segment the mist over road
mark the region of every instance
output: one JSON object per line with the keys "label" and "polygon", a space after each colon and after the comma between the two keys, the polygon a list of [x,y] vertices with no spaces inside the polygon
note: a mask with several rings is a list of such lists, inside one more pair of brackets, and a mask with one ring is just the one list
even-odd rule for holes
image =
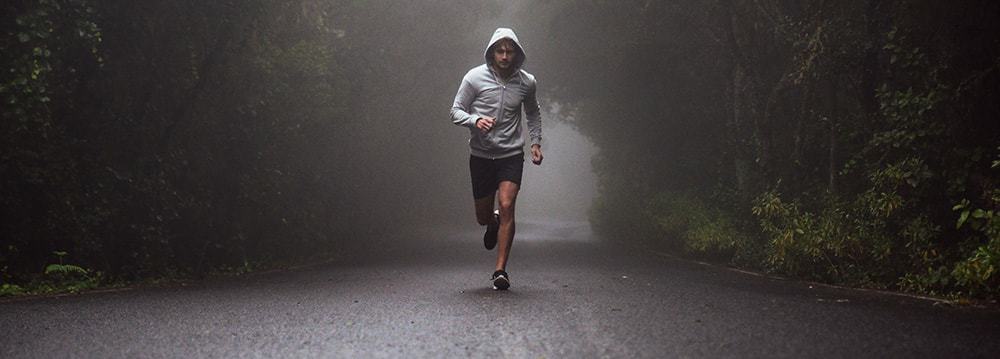
{"label": "mist over road", "polygon": [[587,224],[579,222],[523,220],[519,227],[509,269],[513,286],[508,292],[491,291],[488,283],[494,252],[483,250],[478,227],[432,227],[415,230],[411,235],[358,238],[351,255],[322,265],[179,286],[51,298],[17,300],[0,303],[0,356],[7,358],[48,357],[393,357],[405,356],[618,357],[986,357],[1000,350],[1000,313],[988,310],[936,306],[926,301],[856,291],[811,287],[805,283],[773,280],[659,256],[650,252],[620,246],[592,234]]}

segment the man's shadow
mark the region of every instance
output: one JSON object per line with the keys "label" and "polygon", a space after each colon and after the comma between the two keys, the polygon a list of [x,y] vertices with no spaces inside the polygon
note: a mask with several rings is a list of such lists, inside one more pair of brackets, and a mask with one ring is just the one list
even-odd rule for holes
{"label": "man's shadow", "polygon": [[502,297],[518,296],[519,294],[517,291],[508,289],[509,290],[493,290],[492,288],[485,286],[481,286],[483,287],[468,288],[461,292],[466,296],[479,297],[486,298],[499,297],[504,296]]}
{"label": "man's shadow", "polygon": [[488,286],[478,286],[473,288],[468,288],[462,291],[460,295],[465,298],[477,300],[482,299],[501,299],[505,298],[509,299],[528,300],[535,298],[539,296],[539,288],[532,288],[523,286],[506,290],[494,290]]}

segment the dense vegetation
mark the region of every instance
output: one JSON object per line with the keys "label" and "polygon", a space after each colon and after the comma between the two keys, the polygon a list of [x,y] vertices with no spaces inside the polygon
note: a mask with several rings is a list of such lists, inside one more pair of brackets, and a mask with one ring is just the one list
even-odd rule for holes
{"label": "dense vegetation", "polygon": [[[300,260],[344,248],[359,233],[372,234],[399,220],[383,210],[393,203],[403,212],[413,207],[404,200],[414,185],[397,179],[414,177],[398,163],[425,163],[437,169],[438,158],[426,158],[447,144],[423,142],[424,150],[413,151],[414,141],[432,131],[453,130],[445,117],[454,77],[436,76],[443,91],[415,94],[413,84],[434,82],[414,78],[418,71],[399,71],[399,65],[417,49],[440,52],[434,45],[400,40],[399,33],[411,30],[418,12],[389,1],[166,1],[16,0],[0,4],[0,96],[2,100],[0,126],[0,282],[9,293],[28,283],[43,290],[66,273],[84,287],[104,281],[196,275],[218,270],[245,271],[263,263]],[[447,14],[451,5],[427,2],[423,12]],[[466,192],[457,190],[434,197],[447,204]],[[455,77],[466,64],[441,61]],[[413,126],[414,120],[429,121],[440,117],[440,127]],[[442,113],[435,117],[399,117],[411,113]],[[443,218],[456,216],[444,211],[426,211]],[[440,161],[460,166],[461,160],[441,157]],[[383,19],[399,27],[385,32]]]}
{"label": "dense vegetation", "polygon": [[830,282],[922,292],[988,296],[1000,295],[1000,101],[1000,5],[990,1],[935,2],[929,1],[722,1],[646,2],[634,8],[615,3],[591,2],[570,5],[554,29],[559,29],[556,44],[584,38],[586,54],[578,69],[587,76],[569,80],[565,87],[578,99],[579,126],[603,150],[595,163],[601,178],[601,198],[593,210],[593,222],[610,235],[640,234],[678,250],[784,274]]}
{"label": "dense vegetation", "polygon": [[[345,84],[326,80],[340,72],[328,47],[315,41],[322,29],[291,7],[249,1],[237,8],[225,3],[101,1],[36,1],[8,1],[3,8],[1,63],[12,70],[2,75],[3,116],[2,213],[0,268],[5,281],[26,282],[46,263],[60,262],[52,252],[61,251],[66,260],[127,279],[170,275],[172,271],[204,271],[216,266],[251,266],[250,259],[286,251],[308,251],[316,248],[314,232],[327,230],[308,218],[338,211],[329,200],[303,201],[319,185],[296,146],[309,141],[310,134],[338,123],[321,121],[322,116],[278,115],[283,109],[299,105],[332,117],[346,101],[338,98]],[[292,242],[294,246],[279,246],[276,241],[262,241],[262,232]],[[287,15],[275,20],[261,15],[272,10]],[[299,40],[284,42],[291,35]]]}
{"label": "dense vegetation", "polygon": [[532,52],[527,67],[539,77],[542,100],[559,105],[601,150],[593,165],[600,178],[600,193],[591,221],[611,238],[645,238],[679,251],[788,275],[838,283],[930,293],[996,297],[1000,291],[1000,82],[1000,4],[989,1],[784,1],[768,0],[664,1],[480,2],[422,1],[418,7],[398,1],[238,1],[14,0],[0,5],[0,219],[0,281],[11,291],[10,283],[48,283],[71,277],[86,286],[108,278],[132,279],[250,268],[258,263],[298,259],[343,247],[347,238],[384,228],[406,215],[450,219],[469,215],[461,142],[464,135],[444,119],[461,72],[481,61],[480,48],[494,26],[514,26]]}

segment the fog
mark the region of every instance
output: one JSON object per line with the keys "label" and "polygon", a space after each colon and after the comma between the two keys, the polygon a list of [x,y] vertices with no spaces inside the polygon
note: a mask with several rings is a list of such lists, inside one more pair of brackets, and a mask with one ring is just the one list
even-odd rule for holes
{"label": "fog", "polygon": [[[545,159],[542,166],[526,166],[518,204],[518,218],[537,220],[587,221],[590,204],[596,196],[596,180],[591,165],[591,159],[597,150],[589,141],[566,122],[550,120],[545,127],[546,144],[544,149]],[[558,119],[558,112],[551,112],[549,119]]]}
{"label": "fog", "polygon": [[540,167],[527,164],[517,217],[538,220],[586,221],[595,186],[590,161],[597,148],[577,131],[576,105],[555,80],[575,77],[577,58],[553,41],[550,30],[565,2],[495,1],[366,1],[304,0],[287,2],[73,2],[65,6],[42,1],[13,4],[8,9],[19,16],[1,24],[5,32],[19,35],[0,44],[11,75],[4,82],[3,180],[0,268],[8,268],[4,278],[27,279],[56,252],[66,252],[70,260],[117,276],[144,277],[174,272],[205,272],[217,266],[239,265],[346,251],[350,243],[364,242],[383,232],[423,226],[476,227],[470,183],[468,129],[453,125],[448,112],[465,72],[483,63],[485,46],[496,27],[513,27],[529,57],[524,67],[538,78],[546,162]]}
{"label": "fog", "polygon": [[359,183],[353,204],[367,216],[379,218],[374,227],[386,219],[416,223],[442,223],[475,225],[468,165],[468,129],[452,125],[448,113],[462,76],[470,69],[483,63],[486,42],[497,27],[510,27],[517,33],[528,56],[524,68],[539,79],[539,102],[542,108],[542,115],[545,161],[541,167],[526,162],[523,187],[517,210],[518,218],[575,220],[584,221],[595,190],[594,177],[590,168],[590,159],[597,149],[574,129],[572,117],[559,112],[566,109],[548,95],[557,90],[545,81],[556,73],[571,72],[576,59],[560,56],[551,51],[545,28],[552,21],[545,6],[534,6],[530,1],[494,1],[464,2],[459,6],[441,1],[414,3],[386,2],[377,24],[348,25],[358,20],[358,14],[340,13],[333,17],[348,22],[332,41],[348,41],[352,38],[373,38],[362,48],[352,48],[343,57],[363,59],[373,72],[362,74],[362,98],[368,99],[357,115],[371,126],[359,143],[349,143],[348,147],[361,147],[356,159],[364,165],[347,173],[331,173],[328,178]]}
{"label": "fog", "polygon": [[[653,238],[674,249],[695,250],[767,267],[786,253],[816,253],[813,248],[783,249],[772,246],[781,233],[812,233],[810,238],[853,238],[843,248],[889,248],[901,258],[929,258],[919,253],[951,253],[946,263],[965,263],[988,235],[956,227],[954,208],[969,214],[994,209],[997,114],[997,3],[984,0],[958,3],[860,1],[528,1],[384,0],[180,1],[17,2],[7,6],[0,47],[3,62],[0,182],[0,278],[25,281],[64,251],[68,260],[115,275],[140,277],[306,257],[346,250],[346,244],[369,241],[377,233],[426,226],[476,231],[469,171],[469,131],[450,122],[449,109],[465,72],[483,63],[485,46],[495,28],[512,27],[528,56],[523,68],[536,76],[542,114],[544,162],[540,167],[527,163],[516,215],[519,220],[589,222],[596,228],[634,230],[623,239]],[[879,228],[865,236],[836,235],[795,227],[815,220],[836,233],[854,233],[857,228]],[[787,271],[810,268],[818,273],[853,273],[851,268],[828,269],[791,263]],[[766,202],[786,211],[770,219],[756,207]],[[895,217],[859,224],[848,221],[874,213]],[[900,237],[902,227],[921,243],[881,241]],[[883,252],[847,253],[850,258],[880,258]],[[910,272],[899,268],[886,282]]]}

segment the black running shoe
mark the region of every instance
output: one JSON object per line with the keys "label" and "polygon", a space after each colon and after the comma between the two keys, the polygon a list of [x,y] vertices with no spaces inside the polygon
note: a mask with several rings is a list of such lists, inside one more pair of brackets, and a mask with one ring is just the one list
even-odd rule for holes
{"label": "black running shoe", "polygon": [[496,290],[506,290],[510,287],[510,282],[508,274],[503,270],[498,270],[493,273],[492,277],[493,289]]}
{"label": "black running shoe", "polygon": [[493,215],[494,222],[487,225],[487,229],[484,235],[484,245],[487,250],[492,250],[496,246],[497,242],[498,233],[499,225],[499,217],[498,212],[495,211]]}

